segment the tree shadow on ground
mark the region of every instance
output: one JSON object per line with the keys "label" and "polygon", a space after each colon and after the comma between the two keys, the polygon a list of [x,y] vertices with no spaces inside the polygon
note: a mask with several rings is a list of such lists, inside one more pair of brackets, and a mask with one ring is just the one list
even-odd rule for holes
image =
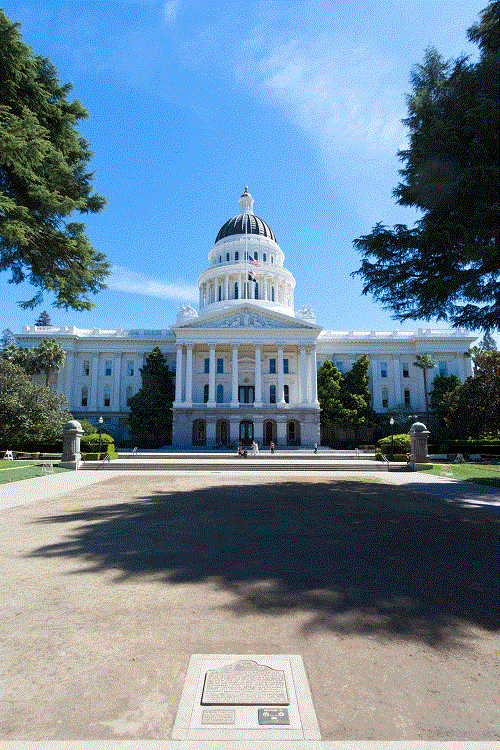
{"label": "tree shadow on ground", "polygon": [[[454,507],[399,488],[353,481],[330,480],[307,482],[275,482],[207,487],[193,490],[151,491],[124,503],[115,502],[61,515],[47,515],[36,523],[69,523],[66,540],[34,550],[28,556],[81,558],[86,564],[79,572],[119,571],[116,582],[147,576],[169,584],[210,581],[235,594],[231,609],[240,617],[252,612],[276,617],[295,610],[310,614],[304,632],[323,630],[346,634],[372,634],[422,642],[435,647],[452,647],[466,644],[470,626],[499,630],[498,571],[500,524],[470,509]],[[119,496],[120,483],[110,484],[109,499]]]}

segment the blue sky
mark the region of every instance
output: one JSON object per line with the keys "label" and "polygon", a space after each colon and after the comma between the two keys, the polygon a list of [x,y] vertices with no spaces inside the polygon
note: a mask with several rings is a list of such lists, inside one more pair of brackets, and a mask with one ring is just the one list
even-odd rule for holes
{"label": "blue sky", "polygon": [[106,290],[91,298],[96,307],[88,313],[53,309],[49,294],[35,311],[23,311],[15,302],[33,296],[33,286],[8,284],[8,273],[0,274],[2,305],[1,327],[19,331],[23,324],[32,324],[44,308],[56,326],[166,328],[174,322],[178,304],[197,301],[196,283],[221,225],[238,212],[237,200],[246,184],[255,199],[254,212],[270,224],[285,255],[285,265],[296,277],[295,308],[307,303],[315,309],[319,325],[331,330],[413,329],[428,322],[399,324],[370,296],[361,296],[362,280],[349,277],[361,264],[352,239],[369,232],[376,221],[413,223],[418,214],[395,205],[391,192],[399,180],[397,150],[405,145],[405,100],[412,66],[422,61],[426,47],[433,45],[447,58],[476,53],[465,34],[488,0],[418,0],[345,2],[265,0],[238,2],[137,1],[111,2],[3,2],[2,7],[11,20],[20,22],[23,39],[36,53],[50,57],[63,82],[73,82],[72,98],[79,99],[91,115],[78,129],[92,143],[96,191],[109,200],[104,213],[84,218],[93,245],[106,254],[114,269]]}

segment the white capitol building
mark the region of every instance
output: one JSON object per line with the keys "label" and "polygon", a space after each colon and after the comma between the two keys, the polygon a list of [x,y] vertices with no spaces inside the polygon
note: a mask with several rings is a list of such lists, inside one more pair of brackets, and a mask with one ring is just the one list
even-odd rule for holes
{"label": "white capitol building", "polygon": [[363,353],[370,358],[370,385],[373,409],[380,413],[402,405],[417,413],[425,410],[422,371],[412,365],[417,354],[430,354],[437,361],[436,373],[458,375],[463,381],[471,372],[470,358],[465,354],[476,337],[464,329],[401,331],[325,331],[318,325],[311,307],[294,311],[295,278],[284,266],[284,255],[270,226],[253,213],[253,199],[246,189],[239,201],[239,213],[223,225],[208,256],[208,265],[199,278],[199,310],[184,304],[175,324],[166,329],[82,330],[72,326],[52,327],[26,326],[16,337],[22,346],[35,346],[44,337],[54,337],[66,351],[65,367],[54,378],[55,387],[66,395],[72,414],[96,423],[100,415],[105,419],[105,426],[118,440],[127,436],[127,401],[141,386],[140,368],[149,352],[158,345],[176,376],[172,442],[175,447],[208,446],[246,442],[308,447],[320,442],[320,409],[317,397],[316,372],[321,363],[330,359],[344,374]]}

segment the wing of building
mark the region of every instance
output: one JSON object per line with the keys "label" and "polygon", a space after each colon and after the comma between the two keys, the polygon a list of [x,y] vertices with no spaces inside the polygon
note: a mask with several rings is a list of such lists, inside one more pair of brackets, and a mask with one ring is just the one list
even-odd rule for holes
{"label": "wing of building", "polygon": [[320,415],[316,378],[317,369],[325,360],[332,360],[341,372],[347,372],[358,357],[367,354],[370,360],[370,384],[373,408],[378,412],[404,407],[417,413],[425,411],[422,371],[412,365],[417,354],[430,353],[438,363],[436,373],[458,375],[463,381],[471,372],[470,357],[465,355],[475,337],[465,329],[401,331],[324,331],[317,323],[311,307],[294,310],[295,277],[284,267],[284,255],[270,226],[253,213],[253,199],[246,189],[239,200],[239,213],[223,225],[208,256],[208,265],[199,278],[199,310],[185,304],[170,329],[81,330],[74,327],[26,326],[16,337],[23,346],[34,346],[44,337],[54,337],[67,352],[65,367],[58,373],[56,387],[67,396],[73,415],[97,423],[99,416],[118,441],[127,437],[127,401],[141,386],[140,370],[146,355],[158,345],[176,376],[172,444],[178,447],[225,445],[250,442],[305,447],[320,442]]}

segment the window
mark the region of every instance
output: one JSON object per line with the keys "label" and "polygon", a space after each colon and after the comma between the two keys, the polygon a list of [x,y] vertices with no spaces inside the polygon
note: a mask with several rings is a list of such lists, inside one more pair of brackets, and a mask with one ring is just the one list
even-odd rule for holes
{"label": "window", "polygon": [[111,376],[112,368],[112,362],[110,361],[105,361],[105,376]]}
{"label": "window", "polygon": [[254,284],[254,299],[259,299],[259,295],[258,284],[256,281]]}
{"label": "window", "polygon": [[226,261],[229,262],[230,260],[230,254],[228,253],[226,253]]}
{"label": "window", "polygon": [[239,259],[239,253],[237,250],[235,253],[235,261],[238,261]]}
{"label": "window", "polygon": [[210,385],[206,384],[204,386],[204,403],[207,403],[209,398],[209,386]]}
{"label": "window", "polygon": [[86,386],[82,387],[81,396],[81,405],[83,406],[87,406],[88,404],[88,389]]}
{"label": "window", "polygon": [[258,257],[258,253],[256,250],[254,253],[254,259],[256,259],[257,261]]}
{"label": "window", "polygon": [[289,360],[288,358],[284,358],[283,363],[283,370],[284,374],[289,374]]}
{"label": "window", "polygon": [[223,403],[223,385],[221,384],[220,383],[217,387],[216,399],[217,403]]}
{"label": "window", "polygon": [[409,363],[407,362],[403,362],[402,364],[403,376],[404,378],[408,378],[409,376]]}
{"label": "window", "polygon": [[443,376],[447,376],[447,362],[445,361],[440,361],[439,364],[439,375]]}
{"label": "window", "polygon": [[276,372],[276,359],[274,358],[270,358],[269,365],[269,370],[270,374],[275,374]]}
{"label": "window", "polygon": [[83,363],[83,367],[82,371],[84,376],[88,376],[90,372],[90,361],[88,360],[84,360]]}
{"label": "window", "polygon": [[237,281],[234,286],[234,299],[238,299],[239,297],[239,286]]}
{"label": "window", "polygon": [[104,389],[104,398],[103,403],[105,407],[109,407],[110,405],[110,388],[111,387],[107,386]]}
{"label": "window", "polygon": [[267,262],[267,257],[266,253],[263,253],[263,261],[264,263]]}
{"label": "window", "polygon": [[276,387],[275,385],[271,385],[270,388],[270,403],[276,403]]}
{"label": "window", "polygon": [[409,389],[405,389],[404,392],[404,402],[406,406],[410,406],[411,405],[410,396],[410,391]]}
{"label": "window", "polygon": [[382,379],[383,378],[387,378],[387,363],[385,362],[381,362],[380,365],[381,370],[380,370]]}
{"label": "window", "polygon": [[275,300],[275,290],[273,286],[271,289],[271,301],[274,302]]}
{"label": "window", "polygon": [[129,404],[129,400],[132,398],[133,392],[132,386],[127,386],[126,391],[126,402],[128,406]]}
{"label": "window", "polygon": [[274,255],[273,257],[271,254],[270,259],[271,264],[275,263],[274,262]]}
{"label": "window", "polygon": [[221,301],[222,299],[222,288],[220,285],[218,288],[218,301]]}
{"label": "window", "polygon": [[288,441],[291,442],[295,440],[296,434],[295,427],[295,423],[290,421],[287,425],[288,436]]}
{"label": "window", "polygon": [[209,358],[205,358],[204,361],[204,373],[207,374],[209,373]]}
{"label": "window", "polygon": [[219,264],[221,264],[222,260],[221,256],[219,256]]}
{"label": "window", "polygon": [[284,387],[284,399],[286,403],[289,403],[289,386],[285,384]]}
{"label": "window", "polygon": [[133,376],[134,374],[134,361],[127,361],[127,375],[129,376]]}
{"label": "window", "polygon": [[222,358],[218,358],[217,361],[217,373],[220,374],[224,372],[223,366],[224,364],[224,359]]}
{"label": "window", "polygon": [[388,390],[387,388],[383,388],[382,391],[382,407],[387,408],[388,406]]}

